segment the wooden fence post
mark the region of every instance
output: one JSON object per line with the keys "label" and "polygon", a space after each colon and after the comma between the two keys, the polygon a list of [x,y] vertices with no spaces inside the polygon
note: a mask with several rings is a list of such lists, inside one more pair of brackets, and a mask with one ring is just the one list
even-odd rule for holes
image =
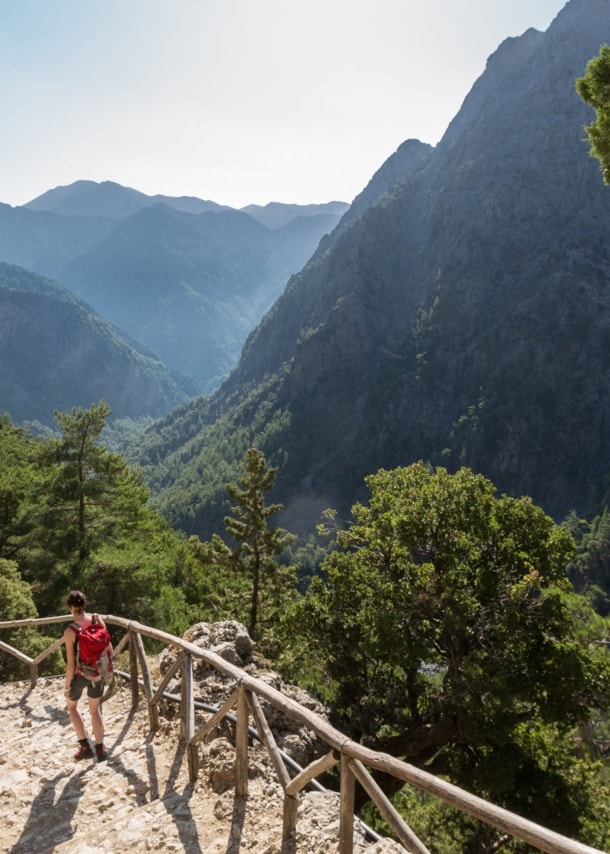
{"label": "wooden fence post", "polygon": [[246,797],[248,793],[248,706],[246,689],[240,686],[238,691],[237,706],[236,733],[236,754],[235,763],[236,785],[236,797]]}
{"label": "wooden fence post", "polygon": [[358,759],[354,759],[349,761],[354,775],[388,822],[409,854],[430,854],[429,850],[414,833],[376,782],[367,771],[363,764]]}
{"label": "wooden fence post", "polygon": [[352,854],[353,850],[353,826],[355,799],[355,778],[351,770],[350,765],[349,758],[344,755],[341,762],[340,785],[340,816],[339,839],[339,854]]}
{"label": "wooden fence post", "polygon": [[144,688],[144,692],[147,702],[151,732],[155,732],[158,728],[158,708],[156,704],[152,702],[154,691],[147,659],[141,634],[136,634],[134,638],[141,671]]}
{"label": "wooden fence post", "polygon": [[282,844],[282,851],[296,848],[296,830],[298,807],[298,797],[284,794],[283,813]]}
{"label": "wooden fence post", "polygon": [[138,672],[138,668],[137,659],[138,661],[136,642],[137,633],[130,628],[129,630],[129,653],[130,675],[130,679],[132,698],[132,710],[137,707],[139,699]]}
{"label": "wooden fence post", "polygon": [[248,692],[247,697],[249,706],[254,718],[258,734],[265,747],[274,767],[283,789],[285,790],[290,783],[291,779],[272,732],[265,717],[263,710],[256,694],[252,692]]}
{"label": "wooden fence post", "polygon": [[301,771],[284,786],[285,793],[284,800],[283,827],[283,844],[288,845],[294,841],[296,827],[298,804],[298,794],[310,781],[330,768],[340,760],[340,754],[333,750],[327,754],[311,762],[309,766]]}
{"label": "wooden fence post", "polygon": [[179,669],[180,671],[183,665],[184,653],[180,653],[176,658],[173,664],[169,667],[155,691],[150,702],[154,705],[157,705],[162,698],[164,692],[172,678],[173,678]]}
{"label": "wooden fence post", "polygon": [[189,780],[192,784],[196,781],[198,772],[198,750],[197,745],[194,741],[195,731],[195,719],[193,673],[193,660],[192,655],[187,653],[184,657],[182,668],[181,701],[181,729],[186,745],[189,774]]}

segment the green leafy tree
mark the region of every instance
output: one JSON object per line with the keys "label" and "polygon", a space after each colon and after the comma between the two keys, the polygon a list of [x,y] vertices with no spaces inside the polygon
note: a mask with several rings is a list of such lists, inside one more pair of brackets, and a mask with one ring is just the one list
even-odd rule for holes
{"label": "green leafy tree", "polygon": [[[38,617],[37,610],[33,600],[30,586],[22,580],[15,562],[0,558],[0,620],[8,622]],[[38,632],[34,627],[14,627],[0,632],[0,640],[33,658],[52,643],[55,638],[46,637]],[[27,667],[8,652],[0,651],[0,681],[22,678],[29,674]],[[60,672],[62,662],[59,651],[42,661],[40,668],[42,672]]]}
{"label": "green leafy tree", "polygon": [[268,466],[264,453],[251,447],[246,453],[243,460],[244,476],[236,483],[225,485],[233,502],[232,515],[224,517],[226,532],[236,545],[228,546],[219,535],[214,535],[209,543],[200,543],[193,537],[192,542],[201,561],[232,571],[239,580],[234,592],[240,594],[244,579],[248,586],[247,600],[248,604],[247,628],[252,638],[257,638],[261,622],[269,627],[287,599],[294,595],[297,583],[294,566],[282,566],[277,559],[296,539],[293,535],[282,529],[269,527],[269,519],[281,509],[281,504],[266,504],[266,495],[274,485],[276,469]]}
{"label": "green leafy tree", "polygon": [[141,621],[180,635],[194,622],[198,622],[207,609],[205,572],[184,535],[172,529],[168,522],[156,511],[149,507],[143,507],[138,527],[129,532],[129,537],[121,537],[98,548],[90,565],[86,590],[103,590],[112,597],[112,607],[107,609],[118,614],[129,614]]}
{"label": "green leafy tree", "polygon": [[149,493],[140,470],[129,468],[121,456],[108,452],[100,441],[110,410],[104,401],[87,410],[75,409],[70,413],[54,413],[62,435],[35,439],[6,419],[0,419],[0,555],[18,560],[21,577],[30,584],[33,600],[42,616],[63,609],[66,592],[73,587],[83,587],[95,610],[127,616],[180,634],[200,615],[202,596],[202,570],[184,536],[173,530],[167,521],[148,504]]}
{"label": "green leafy tree", "polygon": [[161,627],[174,634],[182,634],[197,611],[195,604],[189,597],[192,592],[187,579],[201,571],[185,541],[154,511],[142,508],[140,525],[126,537],[119,537],[100,545],[91,556],[84,571],[82,585],[90,599],[96,603],[96,608],[102,612],[128,616],[143,623]]}
{"label": "green leafy tree", "polygon": [[[44,440],[40,445],[37,462],[43,476],[36,494],[32,497],[31,527],[27,537],[28,561],[22,570],[26,579],[32,583],[40,612],[54,612],[62,603],[67,589],[85,585],[95,561],[95,553],[100,548],[131,540],[143,524],[149,494],[140,471],[130,469],[120,455],[107,452],[99,440],[111,410],[104,401],[85,410],[75,407],[70,414],[55,412],[55,418],[62,435]],[[106,589],[105,604],[114,605],[113,589],[110,583]]]}
{"label": "green leafy tree", "polygon": [[[599,614],[588,596],[571,593],[564,596],[564,600],[571,615],[575,636],[592,657],[607,655],[606,650],[610,648],[610,619]],[[608,758],[610,741],[610,710],[601,708],[593,711],[587,721],[580,726],[578,734],[579,738],[578,755],[587,755],[595,759],[604,757]],[[606,825],[608,829],[608,836],[603,842],[607,845],[610,841],[610,799],[609,799]]]}
{"label": "green leafy tree", "polygon": [[[417,836],[422,839],[433,854],[488,854],[499,851],[509,854],[536,854],[538,850],[526,844],[499,834],[497,830],[469,816],[434,797],[421,792],[414,787],[405,787],[394,797],[394,804],[401,814],[408,817],[408,823]],[[595,814],[584,820],[581,837],[601,851],[607,851],[610,840],[610,812],[609,791],[594,765],[580,762],[573,756],[573,748],[565,738],[554,743],[549,731],[544,747],[549,766],[556,765],[558,773],[556,781],[564,795],[568,789],[570,810],[575,811],[583,802],[586,808],[593,800],[596,805]],[[368,805],[363,811],[364,820],[384,835],[391,835],[391,830]],[[565,771],[568,785],[562,775]],[[549,778],[541,782],[548,785]],[[550,824],[548,820],[541,823]]]}
{"label": "green leafy tree", "polygon": [[569,575],[576,590],[585,594],[599,613],[604,616],[610,615],[610,510],[606,507],[590,524],[586,522],[586,528],[582,524],[580,530],[581,534],[575,559],[569,566]]}
{"label": "green leafy tree", "polygon": [[27,501],[39,476],[39,472],[32,462],[36,444],[23,429],[15,426],[7,416],[0,416],[0,556],[8,560],[18,560],[22,546],[22,539],[29,527],[30,516]]}
{"label": "green leafy tree", "polygon": [[577,78],[576,85],[577,91],[583,100],[596,111],[596,119],[590,125],[585,128],[591,145],[591,155],[599,160],[602,170],[605,183],[610,184],[610,49],[609,45],[603,45],[600,50],[599,55],[588,62],[584,77]]}
{"label": "green leafy tree", "polygon": [[339,725],[353,737],[463,785],[530,817],[547,822],[552,814],[560,831],[575,832],[593,808],[582,789],[568,785],[577,775],[566,773],[555,764],[570,754],[565,740],[597,710],[610,703],[610,670],[605,649],[593,654],[575,638],[570,614],[561,596],[568,586],[564,568],[575,552],[572,537],[526,498],[496,497],[493,483],[463,467],[454,475],[419,464],[387,472],[382,470],[366,479],[371,495],[369,503],[353,506],[353,525],[335,531],[338,548],[324,561],[325,580],[314,578],[308,593],[295,607],[290,626],[319,667],[319,683],[325,682]]}

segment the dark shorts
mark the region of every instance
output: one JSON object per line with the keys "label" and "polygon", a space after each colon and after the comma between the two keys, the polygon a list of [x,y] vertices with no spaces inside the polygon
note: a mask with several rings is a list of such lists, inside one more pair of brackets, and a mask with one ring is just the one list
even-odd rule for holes
{"label": "dark shorts", "polygon": [[89,698],[98,699],[103,695],[104,685],[104,681],[101,679],[94,682],[81,675],[77,675],[73,677],[70,687],[69,698],[74,701],[79,701],[84,689],[87,688],[87,694]]}

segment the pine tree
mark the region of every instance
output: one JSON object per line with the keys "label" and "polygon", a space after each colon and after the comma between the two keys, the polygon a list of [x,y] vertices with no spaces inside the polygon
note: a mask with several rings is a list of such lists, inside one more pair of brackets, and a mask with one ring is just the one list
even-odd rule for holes
{"label": "pine tree", "polygon": [[143,485],[141,474],[131,471],[121,456],[108,452],[100,442],[102,432],[111,411],[105,400],[87,410],[75,407],[70,414],[55,411],[54,415],[61,434],[60,438],[49,438],[39,448],[39,468],[44,473],[32,512],[32,526],[27,538],[31,579],[39,608],[52,611],[62,602],[67,590],[84,584],[91,557],[97,548],[125,536],[140,523],[142,511],[148,499],[148,489]]}
{"label": "pine tree", "polygon": [[283,529],[269,527],[268,520],[280,510],[282,505],[276,503],[266,504],[266,495],[273,487],[277,470],[267,465],[265,454],[252,447],[245,454],[243,462],[245,474],[236,484],[226,484],[227,491],[235,504],[232,508],[232,514],[224,518],[226,533],[235,541],[236,545],[230,547],[216,534],[208,544],[195,543],[201,561],[230,568],[249,582],[249,599],[248,630],[252,638],[257,638],[262,613],[269,624],[282,606],[282,597],[291,595],[296,589],[295,571],[293,567],[280,566],[277,557],[294,542],[295,537]]}

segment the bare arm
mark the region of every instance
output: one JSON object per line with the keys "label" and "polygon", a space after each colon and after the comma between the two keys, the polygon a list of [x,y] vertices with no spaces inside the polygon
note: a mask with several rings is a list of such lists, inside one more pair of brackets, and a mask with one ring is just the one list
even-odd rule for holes
{"label": "bare arm", "polygon": [[66,649],[66,662],[67,660],[65,677],[64,692],[68,691],[72,680],[75,674],[76,664],[74,644],[75,636],[73,630],[67,627],[64,632],[64,641]]}

